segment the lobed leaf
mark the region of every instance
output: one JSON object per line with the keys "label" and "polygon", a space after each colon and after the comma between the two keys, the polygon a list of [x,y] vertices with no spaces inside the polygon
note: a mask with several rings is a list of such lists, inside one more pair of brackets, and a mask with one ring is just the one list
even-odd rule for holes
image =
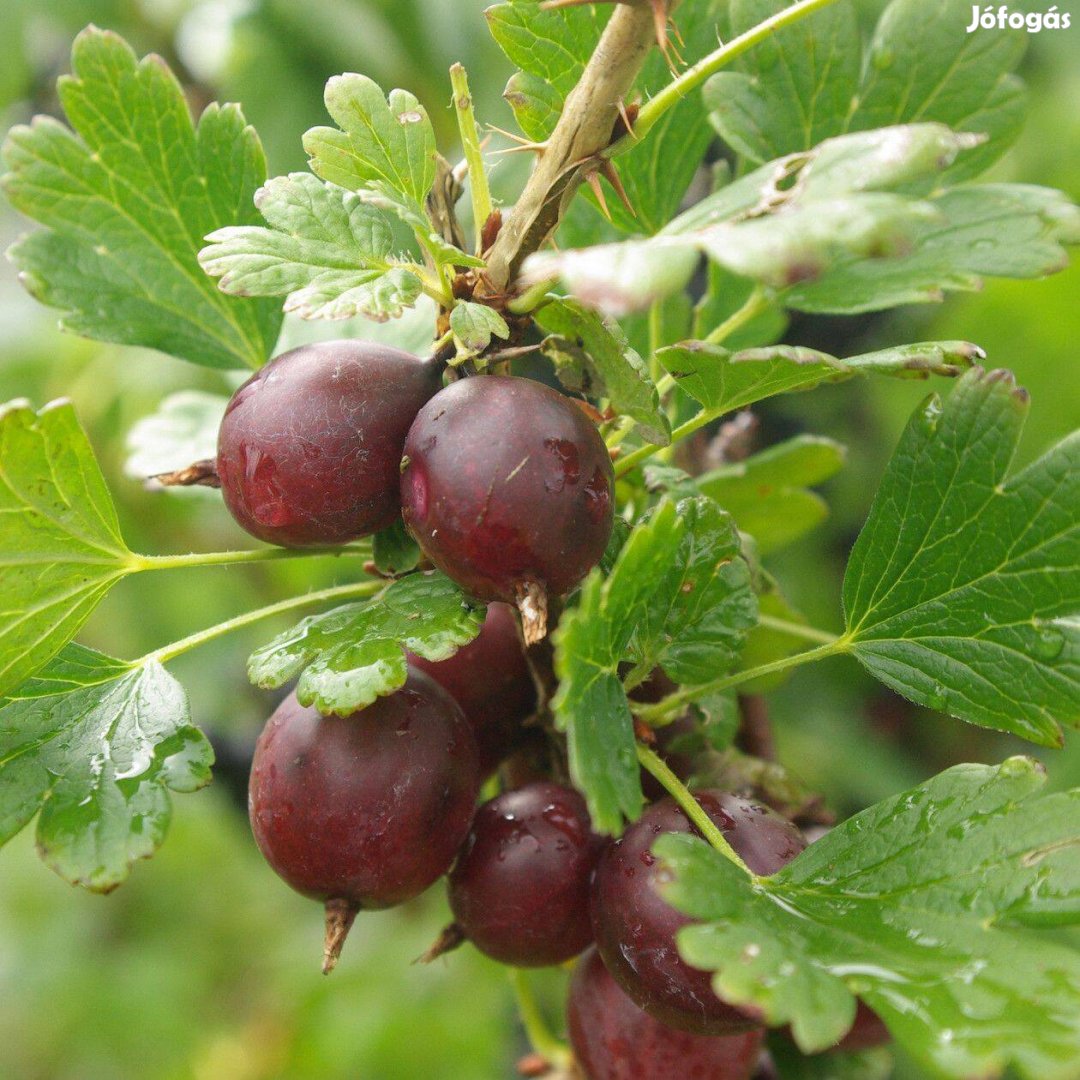
{"label": "lobed leaf", "polygon": [[26,402],[14,401],[0,410],[0,677],[0,694],[6,693],[26,679],[69,642],[111,586],[138,567],[120,535],[115,509],[90,445],[69,402],[56,402],[36,414]]}
{"label": "lobed leaf", "polygon": [[469,602],[458,586],[439,573],[413,574],[396,581],[368,602],[347,604],[329,612],[308,617],[252,654],[247,668],[251,681],[262,688],[278,688],[298,677],[296,692],[301,705],[313,705],[323,714],[347,715],[400,688],[407,678],[406,649],[434,662],[447,658],[478,635],[484,619],[484,608]]}
{"label": "lobed leaf", "polygon": [[256,193],[255,200],[269,227],[230,227],[210,233],[198,259],[208,275],[219,278],[219,288],[232,295],[287,296],[284,308],[305,318],[347,319],[360,314],[380,322],[399,315],[418,298],[422,287],[411,263],[392,258],[393,229],[381,211],[363,202],[358,195],[320,181],[309,173],[296,173],[270,180]]}
{"label": "lobed leaf", "polygon": [[261,144],[236,105],[209,105],[195,126],[176,78],[158,56],[139,59],[120,36],[91,27],[76,37],[72,53],[73,75],[59,80],[60,99],[72,128],[44,116],[10,130],[3,152],[8,171],[2,185],[14,207],[46,227],[17,242],[10,251],[25,286],[39,301],[62,310],[61,325],[72,332],[106,341],[158,349],[193,362],[216,368],[259,367],[272,351],[282,316],[276,305],[263,301],[225,297],[202,273],[196,257],[205,235],[223,226],[252,223],[258,218],[250,199],[267,174]]}
{"label": "lobed leaf", "polygon": [[607,578],[596,572],[583,587],[580,605],[565,615],[555,635],[555,667],[561,683],[552,705],[558,727],[567,732],[572,772],[588,803],[595,828],[617,833],[624,817],[637,818],[642,802],[630,708],[618,674],[620,662],[631,661],[644,673],[659,665],[674,681],[702,684],[731,668],[757,613],[747,564],[741,559],[738,536],[728,516],[709,500],[701,497],[676,503],[666,500],[626,538]]}
{"label": "lobed leaf", "polygon": [[213,754],[209,742],[191,722],[187,698],[181,686],[155,661],[129,664],[71,643],[40,672],[0,702],[0,845],[6,842],[38,814],[37,847],[44,861],[67,881],[104,893],[126,879],[135,860],[151,856],[163,840],[171,817],[170,791],[191,792],[209,783]]}
{"label": "lobed leaf", "polygon": [[1035,797],[1045,781],[1039,766],[1029,759],[1013,758],[999,766],[961,765],[910,791],[872,807],[839,826],[770,878],[750,878],[696,837],[671,835],[659,839],[655,852],[668,863],[674,879],[663,889],[668,900],[700,922],[679,932],[679,950],[692,965],[716,972],[713,987],[724,1000],[759,1009],[771,1025],[790,1024],[799,1048],[808,1053],[828,1048],[844,1034],[854,1017],[856,994],[880,1015],[901,1047],[929,1072],[947,1077],[998,1076],[1010,1064],[1030,1080],[1064,1080],[1073,1076],[1080,1051],[1080,952],[1031,928],[1075,924],[1080,918],[1080,862],[1076,859],[1078,791]]}
{"label": "lobed leaf", "polygon": [[471,355],[479,352],[488,347],[493,336],[502,339],[509,338],[510,331],[504,318],[493,308],[488,305],[466,301],[459,301],[454,307],[449,316],[449,323],[458,347],[459,354]]}
{"label": "lobed leaf", "polygon": [[975,369],[964,376],[944,403],[934,395],[913,415],[888,467],[846,570],[843,594],[849,651],[874,675],[915,702],[980,725],[1013,733],[1045,745],[1056,745],[1062,739],[1059,724],[1080,725],[1080,432],[1068,437],[1034,463],[1010,478],[1006,477],[1028,410],[1028,399],[1009,372]]}
{"label": "lobed leaf", "polygon": [[326,108],[338,128],[319,127],[308,130],[303,140],[312,171],[325,180],[355,193],[378,181],[417,207],[422,206],[434,181],[436,168],[434,132],[427,114],[415,96],[397,88],[386,97],[377,83],[363,75],[350,73],[333,77],[327,82],[324,97]]}

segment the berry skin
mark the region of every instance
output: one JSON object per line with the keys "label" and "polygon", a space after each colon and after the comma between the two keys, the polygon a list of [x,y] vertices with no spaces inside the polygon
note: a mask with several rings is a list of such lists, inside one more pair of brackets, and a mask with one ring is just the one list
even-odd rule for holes
{"label": "berry skin", "polygon": [[602,842],[592,832],[584,800],[575,790],[549,782],[540,782],[500,795],[481,806],[449,879],[449,900],[458,927],[483,953],[503,963],[521,967],[549,966],[563,962],[580,953],[593,940],[589,914],[589,880]]}
{"label": "berry skin", "polygon": [[[357,910],[387,908],[416,896],[446,872],[467,833],[480,783],[475,738],[459,707],[445,691],[421,672],[411,671],[403,688],[348,717],[320,717],[313,708],[303,708],[291,694],[270,718],[256,745],[249,786],[249,815],[256,842],[273,869],[299,893],[327,903],[328,932],[332,913],[345,920],[337,950]],[[336,955],[326,958],[332,968]]]}
{"label": "berry skin", "polygon": [[404,521],[429,559],[466,590],[480,599],[515,603],[522,609],[526,643],[542,639],[546,628],[546,597],[571,592],[600,559],[609,539],[613,518],[613,472],[610,456],[595,427],[571,401],[538,382],[511,376],[485,376],[462,379],[441,391],[419,411],[406,440],[401,492]]}
{"label": "berry skin", "polygon": [[399,465],[404,438],[418,410],[441,386],[440,367],[403,351],[370,342],[347,340],[305,345],[276,357],[237,390],[227,408],[219,433],[217,469],[226,506],[241,527],[259,539],[283,546],[298,547],[340,544],[382,530],[393,522],[399,511]]}
{"label": "berry skin", "polygon": [[493,603],[488,606],[486,618],[478,636],[446,660],[435,662],[407,654],[410,664],[429,675],[454,697],[473,727],[479,749],[482,775],[489,775],[521,740],[523,734],[522,723],[536,708],[536,689],[526,661],[516,612],[506,604]]}
{"label": "berry skin", "polygon": [[[659,863],[650,851],[657,837],[668,832],[695,833],[688,819],[671,798],[652,804],[620,839],[608,845],[599,860],[592,885],[591,910],[598,949],[611,975],[637,1005],[667,1025],[704,1035],[718,1035],[746,1029],[754,1020],[721,1000],[712,991],[710,974],[690,966],[678,953],[674,935],[692,920],[669,905],[655,888]],[[768,875],[777,871],[805,847],[805,840],[795,826],[764,805],[720,791],[696,792],[699,803],[754,874]]]}
{"label": "berry skin", "polygon": [[750,1080],[764,1039],[761,1029],[725,1036],[704,1036],[670,1028],[638,1008],[611,977],[595,949],[591,949],[578,964],[571,981],[567,1007],[567,1018],[570,1041],[585,1080]]}

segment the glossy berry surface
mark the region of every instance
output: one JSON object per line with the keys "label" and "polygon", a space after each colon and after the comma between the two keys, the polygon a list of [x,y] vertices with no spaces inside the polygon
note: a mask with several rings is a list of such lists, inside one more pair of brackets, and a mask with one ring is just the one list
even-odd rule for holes
{"label": "glossy berry surface", "polygon": [[595,948],[581,959],[571,981],[567,1007],[567,1019],[570,1041],[579,1066],[587,1080],[747,1080],[752,1075],[761,1047],[764,1032],[760,1029],[727,1036],[705,1036],[671,1028],[639,1009],[611,977]]}
{"label": "glossy berry surface", "polygon": [[409,663],[428,674],[454,697],[472,725],[479,749],[482,774],[488,775],[523,738],[522,722],[536,709],[536,689],[525,658],[523,642],[516,611],[506,604],[493,603],[488,606],[485,621],[478,636],[445,661],[433,662],[408,654]]}
{"label": "glossy berry surface", "polygon": [[399,512],[399,465],[406,433],[421,406],[441,388],[439,366],[397,349],[368,342],[347,340],[306,345],[276,357],[237,390],[227,408],[219,432],[217,468],[225,503],[239,525],[259,539],[283,546],[321,546],[343,543],[390,526]]}
{"label": "glossy berry surface", "polygon": [[318,900],[341,899],[366,909],[396,905],[420,893],[446,871],[469,828],[479,784],[477,753],[471,729],[453,698],[422,673],[411,671],[404,687],[348,717],[322,717],[290,695],[270,718],[256,745],[249,788],[249,815],[257,844],[274,870],[297,891]]}
{"label": "glossy berry surface", "polygon": [[[635,1003],[665,1024],[702,1034],[722,1034],[743,1029],[753,1022],[744,1014],[719,1000],[711,988],[709,973],[691,967],[678,953],[674,935],[691,920],[667,903],[655,888],[659,864],[650,850],[658,837],[667,832],[692,833],[696,831],[673,799],[667,798],[651,805],[620,839],[608,845],[599,860],[592,887],[592,916],[597,945],[609,972]],[[706,813],[753,872],[764,876],[776,872],[806,846],[800,830],[770,809],[747,799],[716,791],[702,791],[695,794]]]}
{"label": "glossy berry surface", "polygon": [[561,963],[580,953],[593,940],[589,914],[589,881],[601,843],[592,832],[585,802],[575,790],[553,783],[540,782],[498,796],[480,807],[449,879],[449,899],[456,923],[477,948],[498,961],[520,967],[544,966]]}
{"label": "glossy berry surface", "polygon": [[566,398],[537,382],[508,375],[465,378],[445,388],[420,410],[406,440],[401,503],[406,524],[429,559],[470,593],[484,600],[520,601],[522,587],[534,584],[547,594],[562,595],[572,590],[599,561],[610,535],[613,517],[613,470],[608,452],[594,425]]}

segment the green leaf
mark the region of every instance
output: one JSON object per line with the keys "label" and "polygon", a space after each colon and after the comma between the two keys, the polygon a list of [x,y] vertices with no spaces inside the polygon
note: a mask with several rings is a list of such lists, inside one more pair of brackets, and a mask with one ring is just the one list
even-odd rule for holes
{"label": "green leaf", "polygon": [[893,259],[867,259],[840,255],[820,279],[796,284],[781,296],[786,307],[808,312],[852,314],[911,303],[941,301],[944,291],[981,289],[984,277],[1037,278],[1063,270],[1069,261],[1064,245],[1080,243],[1080,209],[1059,191],[1027,185],[984,184],[954,188],[929,201],[938,216],[917,225],[910,238],[911,252]]}
{"label": "green leaf", "polygon": [[802,1054],[784,1033],[770,1032],[767,1041],[769,1055],[778,1071],[779,1080],[890,1080],[894,1075],[894,1056],[887,1046],[854,1053],[830,1051],[808,1056]]}
{"label": "green leaf", "polygon": [[0,702],[0,844],[5,843],[38,813],[37,846],[44,861],[67,881],[101,892],[109,891],[126,879],[135,860],[151,856],[164,839],[171,815],[170,790],[189,793],[209,783],[213,752],[203,734],[191,724],[188,700],[181,686],[156,662],[129,664],[71,643],[36,676]]}
{"label": "green leaf", "polygon": [[624,816],[633,819],[640,813],[641,795],[630,708],[618,676],[619,663],[630,659],[644,672],[660,665],[675,682],[704,683],[732,667],[757,611],[748,567],[739,554],[739,539],[728,516],[709,500],[700,497],[675,504],[666,499],[626,540],[607,579],[597,572],[584,585],[579,606],[564,616],[555,635],[555,667],[561,683],[553,703],[557,725],[568,734],[571,771],[589,803],[593,826],[603,831],[618,832]]}
{"label": "green leaf", "polygon": [[549,336],[542,346],[544,352],[552,359],[561,382],[569,389],[594,397],[607,397],[616,411],[635,420],[643,437],[657,445],[669,445],[671,432],[670,423],[660,404],[659,396],[643,359],[631,348],[623,331],[613,319],[606,318],[577,301],[563,298],[554,298],[536,313],[536,322]]}
{"label": "green leaf", "polygon": [[[748,671],[805,650],[808,641],[800,634],[759,622],[749,633],[737,667],[737,671]],[[755,588],[757,595],[759,619],[765,617],[781,620],[794,626],[807,625],[807,621],[801,612],[794,608],[780,590],[775,580],[762,570],[756,575]],[[744,682],[739,685],[739,693],[754,694],[768,693],[784,683],[791,675],[791,671],[783,671]]]}
{"label": "green leaf", "polygon": [[654,849],[669,865],[675,880],[664,890],[668,900],[700,922],[679,932],[679,950],[692,965],[715,972],[714,989],[727,1001],[760,1009],[770,1025],[789,1024],[803,1052],[825,1049],[845,1033],[855,1013],[855,993],[879,1014],[900,1046],[931,1074],[949,1077],[998,1076],[1010,1063],[1029,1080],[1069,1080],[1080,1057],[1080,952],[1032,929],[1073,924],[1080,920],[1080,865],[1076,857],[1080,791],[1035,797],[1044,780],[1040,767],[1030,759],[1012,758],[999,766],[961,765],[906,793],[882,802],[840,825],[769,879],[751,879],[697,837],[671,835],[661,838]]}
{"label": "green leaf", "polygon": [[[810,151],[774,161],[711,195],[672,222],[653,238],[531,255],[522,266],[526,277],[535,280],[563,279],[576,295],[609,313],[622,315],[685,287],[695,267],[695,255],[701,253],[728,272],[769,286],[785,306],[800,307],[810,304],[816,287],[844,311],[843,291],[836,285],[870,267],[911,287],[908,277],[924,278],[929,268],[942,279],[936,288],[971,287],[971,271],[958,276],[937,254],[935,234],[959,227],[945,215],[969,213],[963,227],[993,233],[1002,207],[977,197],[955,204],[949,193],[933,202],[910,194],[913,182],[931,183],[950,162],[977,143],[975,136],[955,134],[939,124],[916,124],[848,135],[825,141]],[[1031,205],[1021,212],[1010,199],[1009,241],[1020,249],[1005,259],[991,260],[977,248],[968,258],[994,274],[1046,272],[1063,264],[1061,245],[1080,234],[1076,211],[1062,195],[1032,188]],[[877,307],[896,302],[889,292]],[[1055,264],[1047,267],[1047,251],[1053,254]]]}
{"label": "green leaf", "polygon": [[[703,95],[713,125],[735,150],[752,161],[762,162],[816,145],[824,139],[845,132],[844,123],[859,85],[861,41],[853,5],[841,2],[770,36],[729,70],[713,76],[706,85]],[[732,0],[729,9],[729,39],[754,27],[789,5],[780,0]]]}
{"label": "green leaf", "polygon": [[449,323],[458,347],[458,354],[473,355],[488,347],[493,336],[502,339],[509,338],[510,331],[505,319],[493,308],[487,305],[465,301],[459,301],[450,313]]}
{"label": "green leaf", "polygon": [[206,273],[219,279],[219,289],[232,295],[287,296],[283,309],[304,318],[344,319],[360,315],[380,321],[397,316],[414,303],[423,288],[411,264],[392,258],[393,232],[382,212],[366,204],[358,195],[320,181],[309,173],[295,173],[270,180],[256,193],[255,200],[269,227],[230,227],[210,233],[198,258]]}
{"label": "green leaf", "polygon": [[420,550],[399,517],[392,525],[373,535],[373,560],[378,571],[382,574],[394,576],[406,573],[416,568],[420,558]]}
{"label": "green leaf", "polygon": [[618,834],[625,819],[634,820],[640,815],[643,801],[630,703],[618,675],[618,657],[627,649],[629,628],[613,625],[607,610],[605,578],[595,571],[580,589],[578,606],[565,613],[553,635],[555,646],[555,668],[560,685],[552,704],[557,727],[566,733],[569,764],[574,783],[586,798],[593,828],[601,833]]}
{"label": "green leaf", "polygon": [[722,347],[702,342],[688,342],[662,349],[656,354],[681,387],[710,413],[718,416],[775,395],[809,388],[824,382],[840,381],[859,374],[877,373],[901,377],[924,378],[931,374],[956,376],[983,356],[981,350],[967,342],[921,343],[891,348],[841,360],[824,353],[801,347],[775,346],[732,353]]}
{"label": "green leaf", "polygon": [[[229,399],[223,395],[197,391],[181,391],[164,398],[156,412],[141,419],[130,429],[126,442],[128,456],[124,466],[125,474],[136,479],[142,479],[181,469],[198,461],[216,458],[219,427]],[[165,489],[171,491],[187,491],[191,488],[176,487]]]}
{"label": "green leaf", "polygon": [[394,582],[370,601],[345,605],[328,612],[307,618],[252,654],[247,668],[251,681],[262,688],[278,688],[298,677],[297,697],[304,706],[314,705],[323,714],[347,715],[402,687],[407,677],[406,649],[432,661],[444,660],[477,635],[484,620],[484,606],[470,603],[457,585],[439,573],[411,575]]}
{"label": "green leaf", "polygon": [[1028,411],[1028,399],[1008,372],[975,369],[963,378],[944,402],[932,396],[912,417],[882,481],[867,522],[853,550],[843,585],[849,649],[871,673],[915,702],[980,725],[1016,734],[1048,746],[1061,741],[1060,723],[1080,725],[1080,432],[1064,440],[1031,466],[1005,479]]}
{"label": "green leaf", "polygon": [[62,310],[61,326],[73,332],[106,341],[158,349],[193,362],[217,368],[259,367],[271,353],[282,316],[276,304],[225,297],[202,272],[195,257],[206,234],[226,225],[253,223],[258,217],[250,199],[267,174],[261,144],[237,107],[210,105],[194,126],[179,83],[159,57],[140,60],[119,36],[90,27],[75,39],[72,56],[74,75],[59,80],[59,96],[73,130],[46,116],[10,130],[3,154],[8,170],[2,185],[13,206],[46,227],[18,242],[10,252],[28,289],[39,301]]}
{"label": "green leaf", "polygon": [[426,112],[413,94],[399,89],[392,90],[387,99],[376,82],[362,75],[351,73],[332,77],[325,86],[325,106],[338,128],[319,127],[309,130],[302,139],[312,170],[323,179],[351,191],[359,191],[374,182],[383,182],[391,192],[400,194],[417,207],[422,206],[434,180],[436,144],[432,127]]}
{"label": "green leaf", "polygon": [[[863,60],[854,5],[838,3],[808,19],[779,31],[706,84],[704,95],[716,131],[741,155],[754,164],[811,148],[825,138],[898,124],[932,120],[960,131],[986,136],[981,146],[947,170],[949,183],[981,173],[1011,145],[1022,127],[1026,94],[1022,82],[1011,74],[1025,51],[1024,33],[1009,30],[965,35],[962,30],[971,20],[971,5],[962,0],[946,0],[929,7],[924,0],[894,0],[884,10]],[[734,0],[730,10],[729,38],[748,29],[787,6],[782,0]]]}
{"label": "green leaf", "polygon": [[844,464],[845,448],[832,440],[810,436],[798,436],[745,459],[710,471],[696,478],[696,485],[701,492],[718,502],[734,519],[739,529],[754,536],[759,552],[766,554],[790,544],[821,523],[828,514],[825,502],[806,487],[823,482],[836,473]]}
{"label": "green leaf", "polygon": [[520,128],[529,139],[539,142],[544,140],[555,127],[565,100],[547,80],[524,71],[517,71],[508,82],[502,95],[513,111]]}
{"label": "green leaf", "polygon": [[481,267],[485,265],[484,260],[467,254],[446,240],[433,229],[431,221],[423,209],[404,195],[395,191],[385,182],[373,180],[368,187],[358,192],[358,196],[364,203],[395,215],[412,230],[418,242],[438,265],[465,267]]}
{"label": "green leaf", "polygon": [[138,567],[120,535],[115,509],[87,438],[79,425],[69,402],[57,402],[37,413],[21,400],[0,408],[0,594],[3,610],[0,614],[0,694],[6,693],[36,671],[73,637],[102,597],[121,578]]}
{"label": "green leaf", "polygon": [[576,7],[555,11],[542,9],[535,0],[513,0],[489,8],[484,12],[492,36],[510,61],[528,77],[528,85],[544,84],[549,88],[546,126],[522,127],[530,138],[543,139],[551,132],[566,97],[574,87],[600,36],[609,13],[594,5]]}
{"label": "green leaf", "polygon": [[920,0],[894,0],[883,13],[869,47],[856,107],[849,123],[850,131],[918,120],[935,120],[959,131],[974,132],[988,136],[982,146],[949,169],[949,181],[976,176],[998,159],[1020,134],[1026,109],[1026,91],[1022,82],[1012,74],[1026,49],[1025,33],[1012,30],[966,34],[955,32],[960,21],[969,26],[972,6],[964,0],[947,0],[928,6]]}

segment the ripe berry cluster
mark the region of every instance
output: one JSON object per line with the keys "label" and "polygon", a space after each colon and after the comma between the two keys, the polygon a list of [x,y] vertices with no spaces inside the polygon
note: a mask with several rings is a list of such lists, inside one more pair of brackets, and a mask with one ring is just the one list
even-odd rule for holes
{"label": "ripe berry cluster", "polygon": [[[471,377],[442,388],[438,367],[405,353],[356,341],[297,348],[278,358],[235,393],[221,428],[218,467],[226,502],[241,525],[260,538],[287,545],[335,545],[388,526],[399,512],[427,558],[477,599],[490,602],[479,637],[439,664],[411,655],[406,685],[350,717],[322,717],[290,695],[270,718],[256,746],[249,787],[250,819],[257,843],[273,869],[294,889],[326,904],[326,970],[332,968],[356,912],[401,904],[446,875],[454,923],[440,947],[465,940],[500,962],[519,967],[556,965],[580,956],[569,993],[567,1024],[579,1067],[592,1080],[665,1080],[680,1073],[717,1080],[747,1080],[757,1063],[764,1031],[755,1017],[721,1002],[706,975],[680,958],[674,936],[689,920],[660,897],[652,845],[661,833],[695,831],[680,807],[660,790],[642,817],[615,841],[594,835],[581,794],[565,784],[556,753],[522,783],[504,766],[508,789],[476,808],[482,782],[542,728],[527,724],[539,701],[514,602],[535,636],[548,597],[570,592],[600,559],[613,523],[613,479],[609,455],[593,424],[568,399],[534,381],[506,376]],[[755,874],[773,874],[806,845],[798,828],[765,806],[724,792],[705,790],[696,795],[704,810]]]}

